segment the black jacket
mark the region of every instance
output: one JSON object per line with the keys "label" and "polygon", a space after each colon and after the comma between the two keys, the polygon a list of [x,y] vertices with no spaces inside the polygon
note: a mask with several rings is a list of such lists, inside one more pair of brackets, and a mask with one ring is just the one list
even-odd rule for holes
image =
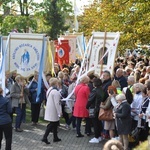
{"label": "black jacket", "polygon": [[87,109],[91,108],[95,108],[96,112],[99,112],[100,104],[103,100],[104,96],[104,92],[102,88],[103,87],[97,87],[93,89],[89,96],[88,101],[86,107]]}
{"label": "black jacket", "polygon": [[108,97],[109,96],[107,91],[109,86],[113,83],[112,82],[111,78],[109,79],[104,81],[102,85],[102,88],[104,92],[104,97],[102,102],[104,102]]}

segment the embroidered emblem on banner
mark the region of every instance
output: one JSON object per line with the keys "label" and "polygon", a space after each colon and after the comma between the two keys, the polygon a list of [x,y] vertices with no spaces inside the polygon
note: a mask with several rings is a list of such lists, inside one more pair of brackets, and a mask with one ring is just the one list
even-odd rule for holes
{"label": "embroidered emblem on banner", "polygon": [[14,49],[12,54],[12,58],[14,61],[14,65],[16,68],[17,69],[18,69],[25,72],[26,71],[30,71],[35,69],[38,65],[37,63],[40,59],[40,57],[39,52],[37,48],[31,44],[27,43],[28,44],[22,43],[24,44],[21,44]]}
{"label": "embroidered emblem on banner", "polygon": [[58,55],[60,58],[64,57],[65,53],[63,49],[61,48],[59,49],[58,50]]}

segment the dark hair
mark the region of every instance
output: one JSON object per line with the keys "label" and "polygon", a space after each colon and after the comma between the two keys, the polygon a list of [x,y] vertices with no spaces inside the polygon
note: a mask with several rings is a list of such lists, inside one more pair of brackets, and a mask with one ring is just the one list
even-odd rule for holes
{"label": "dark hair", "polygon": [[130,104],[133,102],[133,95],[129,88],[128,87],[125,94],[127,102]]}
{"label": "dark hair", "polygon": [[93,74],[89,74],[88,76],[91,80],[95,78],[95,75]]}
{"label": "dark hair", "polygon": [[145,86],[144,89],[142,91],[146,96],[147,93],[147,88]]}
{"label": "dark hair", "polygon": [[110,76],[111,76],[110,72],[107,70],[106,70],[102,73],[106,73]]}
{"label": "dark hair", "polygon": [[46,76],[47,78],[47,76],[51,76],[52,78],[52,74],[51,73],[47,73]]}
{"label": "dark hair", "polygon": [[3,91],[3,90],[0,86],[0,95],[2,95]]}
{"label": "dark hair", "polygon": [[100,87],[102,84],[102,83],[101,79],[97,78],[96,77],[93,81],[94,86],[96,87]]}

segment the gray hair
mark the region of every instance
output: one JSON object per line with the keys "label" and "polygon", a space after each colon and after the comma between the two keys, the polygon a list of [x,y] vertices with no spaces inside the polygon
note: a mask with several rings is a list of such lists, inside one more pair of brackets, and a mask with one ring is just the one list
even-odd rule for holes
{"label": "gray hair", "polygon": [[135,79],[134,76],[128,76],[128,81],[132,82],[134,84],[135,83]]}
{"label": "gray hair", "polygon": [[133,89],[135,89],[137,87],[141,90],[139,91],[143,91],[144,87],[145,86],[141,83],[136,83],[133,85]]}
{"label": "gray hair", "polygon": [[116,101],[120,100],[124,101],[122,100],[126,100],[126,96],[123,94],[118,94],[116,97]]}

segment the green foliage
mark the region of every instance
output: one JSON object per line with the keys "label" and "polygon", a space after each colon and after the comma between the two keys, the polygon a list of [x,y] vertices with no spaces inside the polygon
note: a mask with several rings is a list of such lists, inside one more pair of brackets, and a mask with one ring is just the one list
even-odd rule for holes
{"label": "green foliage", "polygon": [[37,21],[34,19],[30,17],[26,16],[15,16],[9,15],[11,16],[6,16],[3,21],[1,31],[2,35],[9,35],[7,34],[13,30],[13,29],[17,29],[20,32],[26,32],[29,28],[30,27],[34,30],[36,30],[37,26]]}
{"label": "green foliage", "polygon": [[80,31],[85,33],[85,35],[90,35],[92,31],[100,31],[104,32],[105,30],[108,32],[114,32],[119,31],[122,33],[119,45],[119,50],[122,51],[127,48],[134,49],[136,46],[137,40],[138,42],[139,40],[142,45],[147,44],[149,44],[150,38],[149,34],[150,32],[150,9],[149,4],[150,6],[150,1],[146,0],[116,0],[105,0],[101,1],[95,0],[93,4],[88,8],[86,8],[84,13],[83,14],[80,18]]}
{"label": "green foliage", "polygon": [[69,3],[65,0],[45,0],[43,4],[42,3],[43,11],[39,13],[43,14],[42,15],[41,17],[43,17],[43,22],[46,27],[46,31],[44,32],[46,32],[48,36],[50,36],[51,39],[58,39],[56,38],[70,27],[67,24],[66,26],[65,20],[66,18],[72,10],[72,7],[70,3]]}

